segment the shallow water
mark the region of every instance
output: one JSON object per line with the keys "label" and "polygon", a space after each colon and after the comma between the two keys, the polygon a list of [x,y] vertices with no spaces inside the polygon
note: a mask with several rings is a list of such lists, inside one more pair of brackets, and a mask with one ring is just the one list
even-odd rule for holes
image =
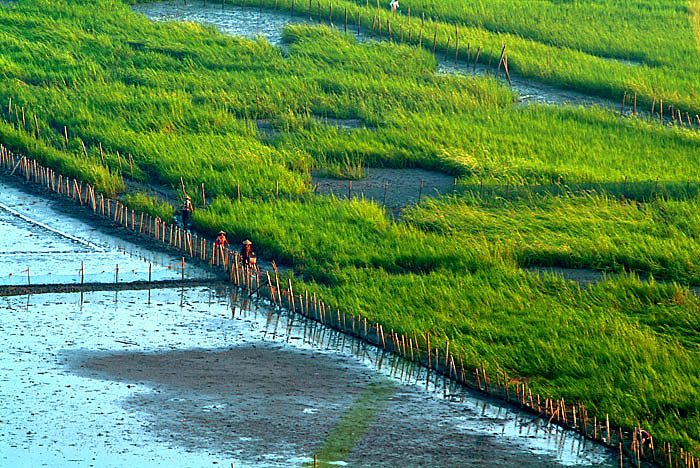
{"label": "shallow water", "polygon": [[[80,282],[82,264],[84,264],[84,282],[126,282],[149,279],[149,265],[152,280],[182,279],[181,256],[157,253],[141,247],[137,243],[124,240],[118,237],[107,235],[87,222],[67,215],[65,211],[58,209],[55,201],[41,198],[23,191],[16,185],[0,180],[0,273],[0,285],[27,285],[27,268],[31,284],[67,284]],[[210,276],[208,270],[185,263],[185,277],[202,279]]]}
{"label": "shallow water", "polygon": [[[184,350],[234,350],[242,346],[258,346],[269,361],[299,354],[351,379],[372,378],[394,382],[397,391],[347,457],[351,466],[404,466],[412,457],[423,456],[430,466],[454,466],[454,456],[461,456],[466,464],[482,464],[473,450],[489,447],[481,456],[498,458],[504,467],[563,466],[617,466],[615,454],[554,426],[544,427],[544,422],[491,399],[484,399],[425,369],[294,314],[274,311],[266,302],[240,301],[230,289],[189,288],[146,291],[97,292],[0,297],[0,333],[2,349],[0,364],[0,466],[27,467],[45,466],[106,467],[175,465],[193,467],[234,464],[238,467],[268,467],[301,466],[311,460],[307,442],[274,438],[274,445],[253,437],[230,438],[228,430],[205,427],[201,433],[186,431],[173,440],[163,435],[181,424],[170,413],[152,410],[154,404],[193,406],[206,421],[226,413],[220,394],[185,393],[150,380],[147,375],[132,381],[84,372],[80,366],[86,359],[120,353],[146,352],[155,355]],[[90,260],[91,269],[117,261],[138,271],[151,262],[163,278],[173,274],[168,264],[178,258],[150,253],[146,248],[99,231],[54,204],[59,202],[23,192],[20,188],[0,181],[1,204],[8,207],[0,218],[3,271],[30,265],[51,280],[75,269],[75,254]],[[272,413],[292,428],[301,423],[331,425],[350,403],[302,399],[303,409],[296,414]],[[274,401],[264,394],[247,394],[226,403],[236,415],[235,402],[260,401],[267,407]],[[280,367],[274,372],[288,372],[291,379],[307,380],[293,368]],[[315,433],[311,445],[321,443],[324,432]],[[385,441],[381,453],[375,453],[380,440]],[[416,425],[424,430],[416,435],[410,428]],[[194,274],[207,274],[193,267]],[[392,450],[403,443],[404,450]]]}
{"label": "shallow water", "polygon": [[271,45],[279,45],[281,41],[283,28],[288,25],[297,24],[311,24],[311,22],[299,17],[281,13],[274,13],[264,10],[227,5],[222,9],[220,5],[210,3],[206,7],[201,3],[188,2],[186,7],[182,1],[173,1],[171,2],[158,2],[141,4],[133,6],[133,10],[144,15],[153,21],[186,21],[202,23],[216,26],[219,30],[227,34],[249,38],[264,37]]}
{"label": "shallow water", "polygon": [[[163,392],[171,400],[175,394],[149,384],[147,376],[136,382],[95,379],[76,371],[84,354],[96,355],[127,351],[164,352],[194,348],[218,350],[246,344],[292,353],[314,350],[317,360],[326,357],[346,369],[350,358],[396,382],[398,393],[408,395],[412,405],[424,408],[426,422],[441,405],[440,423],[455,442],[463,437],[482,437],[500,452],[531,460],[534,456],[539,466],[615,466],[615,454],[556,427],[545,428],[542,421],[495,402],[478,399],[474,395],[399,358],[383,355],[375,348],[291,314],[273,312],[266,304],[241,304],[225,290],[197,289],[152,291],[150,306],[145,291],[91,292],[81,301],[79,294],[57,294],[0,298],[0,333],[5,343],[0,359],[0,413],[3,419],[0,440],[0,464],[7,466],[104,466],[158,466],[175,462],[179,466],[212,466],[213,462],[257,467],[298,466],[311,459],[309,453],[299,452],[293,444],[279,443],[282,447],[260,459],[255,449],[256,439],[231,441],[223,453],[211,441],[191,441],[183,445],[164,442],[153,427],[153,417],[132,402]],[[302,412],[309,415],[326,410],[320,403]],[[435,439],[421,441],[430,444],[446,444],[437,433]],[[216,398],[208,397],[208,409],[220,407]],[[407,399],[397,397],[401,406]],[[398,441],[406,435],[395,434]]]}

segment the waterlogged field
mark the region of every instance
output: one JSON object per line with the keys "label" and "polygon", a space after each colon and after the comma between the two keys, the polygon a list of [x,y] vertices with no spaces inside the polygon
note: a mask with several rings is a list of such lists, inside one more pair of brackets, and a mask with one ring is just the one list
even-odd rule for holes
{"label": "waterlogged field", "polygon": [[[640,423],[658,439],[696,450],[700,448],[699,300],[681,286],[643,281],[624,275],[583,290],[576,284],[524,272],[521,267],[536,264],[637,272],[686,284],[698,284],[695,253],[697,188],[699,134],[694,130],[664,127],[641,119],[622,118],[605,109],[518,105],[516,95],[495,79],[437,75],[437,58],[426,50],[394,43],[357,43],[353,37],[321,27],[288,26],[281,35],[284,47],[223,35],[217,28],[190,23],[153,23],[119,1],[72,2],[29,0],[0,8],[0,115],[0,140],[14,151],[26,153],[66,174],[94,183],[107,194],[123,193],[125,177],[146,183],[180,187],[180,177],[196,201],[195,225],[208,234],[225,228],[234,242],[251,237],[259,253],[291,266],[296,291],[307,288],[321,294],[326,302],[400,332],[430,333],[441,350],[447,340],[469,366],[482,362],[527,380],[533,391],[584,403],[591,413],[611,415],[612,423],[629,429]],[[625,80],[640,77],[640,100],[650,99],[649,80],[676,97],[676,105],[696,106],[684,73],[666,74],[667,64],[651,65],[643,56],[609,52],[608,56],[646,62],[632,65],[591,55],[594,51],[571,43],[563,47],[474,28],[459,38],[488,50],[488,38],[497,60],[501,37],[508,43],[510,64],[527,76],[528,43],[542,65],[551,49],[552,75],[546,81],[612,95],[628,88]],[[431,169],[460,178],[455,196],[424,203],[393,220],[378,203],[313,195],[311,172],[361,178],[364,167]],[[209,199],[205,210],[198,193],[203,183]],[[371,25],[373,14],[360,11],[364,27]],[[332,119],[356,122],[350,129],[334,124]],[[152,206],[143,193],[131,203]]]}

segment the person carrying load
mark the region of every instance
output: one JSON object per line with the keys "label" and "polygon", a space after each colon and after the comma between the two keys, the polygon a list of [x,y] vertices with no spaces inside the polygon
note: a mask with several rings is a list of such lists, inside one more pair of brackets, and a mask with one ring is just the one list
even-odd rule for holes
{"label": "person carrying load", "polygon": [[247,239],[243,241],[240,253],[243,265],[255,267],[257,262],[255,254],[252,249],[252,242]]}

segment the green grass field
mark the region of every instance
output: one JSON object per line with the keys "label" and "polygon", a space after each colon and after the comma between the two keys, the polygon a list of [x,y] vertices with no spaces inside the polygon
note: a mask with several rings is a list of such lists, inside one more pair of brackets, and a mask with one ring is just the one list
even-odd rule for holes
{"label": "green grass field", "polygon": [[[471,364],[486,360],[489,367],[527,378],[535,391],[582,401],[593,411],[610,414],[615,425],[631,428],[639,422],[658,439],[700,451],[700,341],[700,301],[681,286],[644,281],[623,275],[586,290],[557,278],[525,273],[521,266],[546,265],[634,272],[684,284],[700,284],[697,267],[699,132],[666,127],[599,109],[519,105],[513,93],[493,79],[436,76],[436,58],[428,51],[407,44],[363,43],[323,27],[288,27],[284,34],[288,54],[260,39],[253,41],[222,36],[215,28],[186,23],[152,23],[118,0],[76,1],[26,0],[0,8],[0,140],[13,150],[28,154],[68,175],[96,184],[105,193],[123,195],[134,207],[167,217],[173,212],[140,193],[124,196],[123,178],[136,180],[179,188],[181,177],[192,194],[204,183],[210,202],[192,217],[199,229],[210,234],[225,228],[233,241],[251,237],[260,253],[292,266],[297,286],[320,292],[327,302],[399,331],[434,332],[438,345],[445,340]],[[499,20],[510,25],[499,35],[485,26],[489,15],[512,4],[506,1],[483,7],[460,39],[492,48],[507,40],[513,66],[532,76],[549,49],[555,68],[541,79],[612,95],[626,87],[629,76],[639,77],[640,94],[650,82],[678,105],[700,109],[687,74],[671,72],[676,57],[694,48],[689,15],[683,31],[688,40],[668,51],[649,38],[601,39],[598,50],[561,24],[548,40],[534,22],[517,21],[522,8]],[[431,168],[460,177],[457,196],[425,202],[394,221],[376,204],[359,200],[350,202],[312,195],[311,172],[316,169],[355,178],[362,167]],[[680,19],[681,5],[666,0],[634,25],[642,31],[657,9],[661,23]],[[367,127],[344,131],[323,123],[323,117],[359,119]],[[646,61],[643,67],[631,67],[596,55]],[[414,5],[444,19],[439,2]],[[580,18],[587,5],[572,4],[565,18]],[[258,121],[268,122],[276,132],[271,138],[258,131]],[[585,27],[613,26],[615,14]],[[599,17],[608,3],[595,3],[588,14]],[[362,6],[363,25],[371,25],[371,11]],[[674,43],[678,29],[663,37],[662,45]],[[531,16],[551,14],[543,3]],[[484,198],[479,195],[482,178],[486,187]]]}

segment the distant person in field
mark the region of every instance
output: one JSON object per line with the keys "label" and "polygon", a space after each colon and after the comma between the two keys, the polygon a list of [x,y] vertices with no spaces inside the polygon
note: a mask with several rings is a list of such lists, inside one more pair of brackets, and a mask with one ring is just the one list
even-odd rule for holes
{"label": "distant person in field", "polygon": [[390,4],[390,9],[392,13],[396,13],[398,11],[399,7],[399,1],[397,0],[392,0]]}
{"label": "distant person in field", "polygon": [[240,253],[243,265],[255,265],[255,254],[252,249],[252,242],[247,239],[243,241]]}
{"label": "distant person in field", "polygon": [[190,196],[185,195],[182,208],[182,218],[183,226],[186,230],[189,225],[190,216],[193,209],[193,207]]}

